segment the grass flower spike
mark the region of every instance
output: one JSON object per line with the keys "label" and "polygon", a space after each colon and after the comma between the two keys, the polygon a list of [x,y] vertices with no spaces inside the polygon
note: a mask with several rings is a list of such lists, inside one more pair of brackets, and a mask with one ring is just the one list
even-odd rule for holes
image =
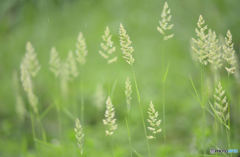
{"label": "grass flower spike", "polygon": [[160,34],[164,36],[164,40],[167,40],[175,36],[174,35],[173,33],[169,33],[169,32],[173,27],[174,25],[169,22],[171,22],[172,14],[171,16],[171,11],[169,7],[167,2],[165,2],[164,5],[163,10],[161,14],[161,20],[159,22],[159,27],[158,25],[157,29],[160,33]]}
{"label": "grass flower spike", "polygon": [[34,94],[33,90],[32,77],[35,77],[39,71],[40,70],[40,66],[38,60],[37,61],[37,56],[31,43],[27,41],[26,48],[27,51],[24,57],[20,66],[21,78],[21,80],[23,88],[27,95],[29,103],[31,106],[35,114],[36,113],[38,112],[37,106],[38,102],[37,96]]}
{"label": "grass flower spike", "polygon": [[147,127],[150,133],[150,135],[146,138],[151,139],[153,139],[157,137],[155,136],[163,130],[160,128],[161,120],[159,119],[159,115],[157,111],[156,111],[154,106],[151,100],[148,110],[148,118],[147,120],[149,124],[149,126]]}
{"label": "grass flower spike", "polygon": [[129,113],[130,110],[131,102],[132,96],[131,98],[132,92],[132,87],[131,82],[128,76],[125,82],[125,90],[126,102],[128,110]]}
{"label": "grass flower spike", "polygon": [[193,51],[195,52],[198,59],[201,64],[206,65],[208,64],[209,54],[207,50],[207,43],[208,33],[206,32],[208,27],[205,24],[205,22],[201,14],[199,17],[199,19],[197,24],[197,28],[195,30],[197,36],[196,40],[195,38],[192,38],[193,45],[192,46]]}
{"label": "grass flower spike", "polygon": [[110,64],[117,61],[117,56],[113,56],[115,55],[113,54],[116,50],[116,49],[113,42],[111,38],[112,38],[112,36],[110,32],[109,27],[107,26],[103,36],[102,35],[103,42],[99,45],[101,46],[101,50],[99,50],[99,54],[104,58],[107,60],[108,64]]}
{"label": "grass flower spike", "polygon": [[40,69],[40,65],[37,58],[37,54],[36,54],[34,49],[31,43],[29,42],[27,42],[26,47],[26,52],[24,61],[26,62],[25,65],[26,63],[27,71],[32,75],[30,76],[35,77],[38,72]]}
{"label": "grass flower spike", "polygon": [[72,51],[69,51],[68,55],[66,59],[62,61],[59,57],[57,50],[53,47],[51,50],[50,55],[50,62],[49,60],[50,67],[50,71],[52,71],[55,75],[55,76],[59,78],[61,82],[61,88],[63,95],[67,95],[66,94],[68,90],[68,84],[67,86],[68,81],[72,81],[74,78],[78,76],[78,71],[75,57]]}
{"label": "grass flower spike", "polygon": [[51,50],[50,55],[50,60],[49,62],[50,66],[50,70],[54,73],[56,77],[59,76],[59,75],[61,71],[61,61],[59,57],[59,55],[54,46]]}
{"label": "grass flower spike", "polygon": [[228,29],[227,34],[225,38],[225,44],[223,46],[224,55],[223,57],[227,64],[227,66],[225,68],[229,75],[230,74],[234,74],[236,70],[237,64],[237,62],[235,56],[235,51],[233,47],[232,36],[231,32]]}
{"label": "grass flower spike", "polygon": [[74,130],[75,132],[75,136],[77,140],[77,144],[80,150],[81,154],[83,154],[83,150],[84,140],[84,135],[82,126],[79,119],[77,118],[75,121],[75,126]]}
{"label": "grass flower spike", "polygon": [[76,52],[77,60],[80,64],[84,64],[86,63],[86,59],[87,53],[88,53],[86,44],[85,39],[81,31],[78,36],[77,42],[76,45]]}
{"label": "grass flower spike", "polygon": [[78,72],[77,65],[76,63],[74,53],[73,55],[72,51],[69,51],[68,56],[66,61],[69,69],[69,72],[70,76],[74,77],[73,78],[78,76]]}
{"label": "grass flower spike", "polygon": [[120,41],[121,49],[123,54],[123,58],[125,59],[128,64],[133,65],[134,61],[135,61],[132,54],[134,50],[132,46],[132,40],[131,42],[130,38],[127,33],[123,25],[121,23],[120,26],[120,31],[119,29]]}
{"label": "grass flower spike", "polygon": [[208,40],[207,38],[208,44],[208,49],[207,47],[209,54],[208,62],[212,64],[215,69],[217,69],[221,68],[222,64],[222,54],[220,50],[221,50],[221,47],[219,41],[215,32],[210,29],[209,28],[208,35]]}
{"label": "grass flower spike", "polygon": [[217,117],[220,122],[221,122],[228,130],[230,126],[228,126],[228,121],[230,117],[229,109],[228,111],[229,106],[226,95],[225,96],[225,91],[224,91],[220,82],[219,81],[217,88],[215,90],[214,101],[214,105],[210,104],[211,107],[214,113]]}
{"label": "grass flower spike", "polygon": [[108,97],[106,103],[105,119],[103,119],[103,124],[107,126],[107,128],[105,132],[107,136],[109,136],[113,135],[114,131],[118,128],[117,127],[115,116],[115,111],[110,97]]}
{"label": "grass flower spike", "polygon": [[103,87],[100,83],[99,85],[97,85],[95,93],[93,97],[93,102],[96,106],[98,109],[102,109],[104,104],[105,99],[105,95]]}
{"label": "grass flower spike", "polygon": [[29,103],[31,106],[35,114],[36,113],[38,112],[37,106],[38,102],[38,100],[34,93],[33,94],[33,90],[32,79],[30,73],[29,74],[27,66],[24,61],[27,58],[25,58],[22,63],[20,67],[21,73],[21,80],[23,88],[27,95]]}

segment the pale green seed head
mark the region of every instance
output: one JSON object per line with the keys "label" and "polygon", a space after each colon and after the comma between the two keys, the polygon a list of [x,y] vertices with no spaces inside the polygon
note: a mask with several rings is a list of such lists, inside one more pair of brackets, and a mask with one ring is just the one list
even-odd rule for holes
{"label": "pale green seed head", "polygon": [[172,29],[174,25],[171,22],[172,17],[170,8],[169,7],[167,2],[165,2],[164,5],[161,15],[161,19],[159,21],[159,27],[158,25],[157,29],[162,36],[163,34],[163,39],[166,40],[167,40],[174,37],[174,33],[171,32]]}
{"label": "pale green seed head", "polygon": [[75,121],[75,128],[74,128],[76,140],[77,140],[77,144],[80,150],[81,154],[83,154],[84,139],[84,136],[86,135],[84,135],[82,126],[79,119],[77,118]]}
{"label": "pale green seed head", "polygon": [[76,58],[79,63],[83,65],[84,64],[86,63],[86,57],[88,53],[86,44],[85,39],[82,32],[80,32],[77,39],[76,48],[76,52],[75,50],[76,54]]}
{"label": "pale green seed head", "polygon": [[120,37],[120,44],[123,55],[123,57],[128,64],[133,65],[133,64],[135,60],[133,57],[133,55],[132,55],[134,50],[132,46],[132,43],[129,36],[128,35],[123,25],[121,23],[120,25],[119,33]]}
{"label": "pale green seed head", "polygon": [[106,136],[111,136],[115,133],[114,132],[117,128],[117,126],[115,116],[115,110],[114,108],[110,97],[108,97],[106,103],[105,118],[103,119],[103,123],[106,127],[106,128],[105,132]]}
{"label": "pale green seed head", "polygon": [[149,131],[149,135],[147,137],[148,139],[152,139],[156,138],[157,134],[158,134],[163,130],[160,128],[161,120],[160,121],[159,116],[158,112],[155,109],[154,104],[153,106],[152,100],[149,105],[148,112],[148,117],[147,121],[149,124],[147,128]]}
{"label": "pale green seed head", "polygon": [[104,33],[102,37],[102,41],[103,40],[100,45],[101,49],[100,51],[99,49],[99,54],[105,59],[106,59],[108,64],[110,64],[117,61],[117,57],[114,52],[116,51],[116,49],[113,42],[111,38],[112,38],[112,36],[110,32],[109,27],[107,26]]}

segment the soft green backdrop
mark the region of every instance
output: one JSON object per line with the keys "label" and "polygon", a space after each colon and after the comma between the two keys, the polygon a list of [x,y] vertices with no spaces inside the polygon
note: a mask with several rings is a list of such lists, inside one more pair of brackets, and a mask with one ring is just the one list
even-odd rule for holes
{"label": "soft green backdrop", "polygon": [[[113,138],[113,150],[115,156],[130,156],[130,151],[128,143],[128,137],[124,119],[126,110],[124,92],[124,83],[126,76],[131,76],[130,67],[122,60],[119,42],[118,31],[120,22],[124,25],[133,42],[135,62],[134,66],[145,111],[149,103],[152,99],[161,116],[162,110],[162,87],[161,80],[168,64],[169,68],[166,89],[166,119],[167,141],[164,145],[162,137],[151,143],[152,156],[195,156],[202,153],[201,146],[205,144],[201,140],[203,135],[201,131],[201,108],[195,97],[189,79],[191,75],[198,87],[200,74],[199,66],[192,61],[190,50],[190,40],[194,35],[194,31],[199,15],[202,14],[210,28],[216,30],[217,34],[225,35],[228,28],[232,31],[235,51],[239,54],[240,42],[240,17],[240,0],[168,0],[169,5],[172,11],[175,37],[168,41],[163,41],[157,27],[164,1],[160,0],[0,0],[0,156],[5,157],[60,156],[79,156],[73,130],[75,117],[81,117],[80,112],[80,80],[83,80],[83,93],[85,104],[85,116],[84,127],[86,135],[85,148],[86,156],[112,156],[109,147],[109,139],[105,138],[102,122],[104,108],[98,110],[94,105],[93,96],[97,86],[102,83],[106,95],[115,87],[112,97],[116,109],[119,128]],[[33,141],[32,136],[30,119],[27,115],[21,122],[16,112],[16,86],[14,82],[14,75],[19,75],[20,63],[25,53],[25,46],[27,41],[31,41],[37,53],[41,66],[41,70],[34,81],[34,89],[39,99],[40,112],[44,112],[48,107],[52,106],[42,119],[48,138],[48,144],[40,141]],[[62,128],[59,132],[55,103],[62,103],[59,88],[59,82],[49,70],[48,66],[50,50],[52,46],[56,47],[62,58],[66,57],[69,50],[75,50],[76,37],[80,31],[85,35],[88,49],[87,64],[79,68],[80,73],[79,77],[69,84],[69,94],[68,101],[64,102],[70,113],[61,113]],[[145,157],[147,152],[135,94],[134,93],[131,115],[130,126],[134,150]],[[107,24],[113,34],[113,39],[116,45],[119,58],[118,62],[108,66],[98,53],[101,37]],[[236,85],[233,78],[233,80],[227,91],[231,98],[232,104],[237,106],[233,114],[233,140],[234,148],[239,147],[240,135],[239,137],[240,123],[238,116],[239,112],[239,88],[229,88]],[[29,108],[25,95],[19,82],[19,92],[24,100],[25,107]],[[208,125],[210,130],[212,123],[212,118],[208,114]],[[211,140],[212,133],[206,134]],[[208,141],[208,151],[211,146]],[[219,135],[219,139],[225,137]]]}

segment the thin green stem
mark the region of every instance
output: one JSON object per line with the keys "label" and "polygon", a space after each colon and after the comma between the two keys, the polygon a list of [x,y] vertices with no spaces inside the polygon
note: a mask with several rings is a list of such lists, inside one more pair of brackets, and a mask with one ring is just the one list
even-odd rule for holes
{"label": "thin green stem", "polygon": [[162,103],[163,117],[163,141],[165,145],[166,139],[166,125],[165,121],[166,123],[165,118],[165,83],[163,83],[162,93],[162,97],[163,105]]}
{"label": "thin green stem", "polygon": [[163,87],[162,88],[162,99],[163,105],[162,103],[163,117],[163,141],[165,144],[166,140],[166,113],[165,115],[166,109],[166,105],[165,107],[166,103],[166,82],[168,74],[169,68],[169,63],[167,66],[166,72],[165,70],[164,76],[162,80]]}
{"label": "thin green stem", "polygon": [[[229,117],[228,121],[228,125],[229,129],[225,128],[226,129],[227,137],[228,145],[228,149],[230,149],[231,145],[231,125],[230,121],[231,117],[230,110],[230,104],[229,102],[228,111]],[[229,82],[230,79],[228,74],[228,76],[228,84],[230,81]],[[232,153],[231,156],[232,157]]]}
{"label": "thin green stem", "polygon": [[34,141],[36,139],[35,126],[34,117],[32,112],[30,112],[31,120],[31,125],[33,137]]}
{"label": "thin green stem", "polygon": [[203,144],[204,156],[206,153],[206,145],[204,144],[206,140],[205,135],[206,137],[206,120],[205,105],[205,92],[208,93],[204,90],[208,90],[204,88],[204,80],[205,74],[204,76],[205,72],[204,74],[204,68],[205,67],[201,66],[201,94],[202,98],[201,103],[202,110],[203,126],[203,130],[204,134],[203,139]]}
{"label": "thin green stem", "polygon": [[84,125],[84,106],[85,108],[84,101],[84,95],[83,94],[84,90],[84,86],[83,81],[84,83],[84,76],[83,78],[84,74],[84,71],[82,67],[81,72],[82,77],[80,79],[80,90],[81,104],[81,117],[82,125]]}
{"label": "thin green stem", "polygon": [[132,66],[132,72],[134,79],[135,88],[137,95],[138,104],[140,111],[141,115],[142,123],[144,130],[145,137],[148,151],[148,156],[151,157],[150,147],[147,137],[147,133],[146,126],[144,121],[144,117],[143,110],[141,103],[141,99],[137,83],[136,78],[135,72]]}
{"label": "thin green stem", "polygon": [[130,151],[131,157],[133,156],[132,148],[131,135],[128,123],[128,119],[127,121],[128,117],[127,115],[127,118],[125,118],[126,125],[128,133],[128,137],[130,149],[131,153]]}
{"label": "thin green stem", "polygon": [[39,114],[37,113],[36,117],[41,129],[42,137],[44,142],[45,141],[46,142],[47,141],[46,134],[45,130],[41,121]]}
{"label": "thin green stem", "polygon": [[81,99],[81,115],[82,125],[84,122],[84,103],[83,90],[83,82],[81,78],[81,91],[80,95]]}
{"label": "thin green stem", "polygon": [[113,145],[112,138],[113,137],[109,136],[109,144],[111,151],[111,153],[112,157],[114,157]]}
{"label": "thin green stem", "polygon": [[60,107],[58,103],[56,105],[57,113],[58,127],[59,138],[60,136],[61,138],[62,132],[62,128],[61,115]]}

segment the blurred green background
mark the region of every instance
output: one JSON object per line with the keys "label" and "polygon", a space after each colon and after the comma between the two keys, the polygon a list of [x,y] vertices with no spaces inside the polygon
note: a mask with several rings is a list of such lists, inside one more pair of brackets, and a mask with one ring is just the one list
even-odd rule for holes
{"label": "blurred green background", "polygon": [[[200,67],[192,61],[190,50],[190,40],[195,35],[194,31],[199,15],[202,14],[210,28],[215,29],[218,35],[225,35],[229,28],[233,36],[233,40],[236,52],[239,53],[240,43],[240,17],[240,0],[168,0],[173,17],[175,38],[165,42],[156,28],[160,17],[164,2],[164,0],[24,0],[0,0],[0,157],[15,157],[56,156],[60,157],[73,156],[80,156],[74,135],[74,118],[81,117],[80,112],[81,93],[84,98],[85,111],[84,120],[84,129],[86,136],[84,149],[86,156],[112,156],[109,147],[109,140],[104,134],[104,128],[102,121],[104,114],[104,105],[100,108],[96,107],[94,97],[97,86],[102,85],[106,97],[115,86],[112,98],[116,111],[119,128],[113,136],[113,149],[115,157],[130,156],[130,150],[128,142],[128,135],[125,123],[126,109],[124,91],[124,82],[127,76],[132,77],[130,68],[121,57],[118,32],[120,22],[124,25],[133,43],[135,61],[134,68],[136,73],[145,114],[151,99],[162,117],[162,85],[161,80],[168,65],[169,69],[166,87],[166,132],[167,140],[164,145],[162,137],[151,143],[152,156],[197,156],[203,152],[202,145],[207,145],[207,149],[212,147],[210,140],[213,135],[210,131],[213,119],[208,115],[209,132],[204,135],[201,131],[201,107],[194,95],[189,78],[192,77],[198,88],[200,77]],[[21,120],[16,111],[16,95],[20,95],[27,110],[29,109],[29,105],[19,80],[15,81],[15,76],[19,77],[19,70],[21,61],[26,51],[25,46],[27,41],[31,41],[36,51],[42,68],[34,81],[34,90],[39,99],[39,111],[44,114],[42,122],[47,133],[47,143],[41,141],[40,133],[38,133],[39,141],[33,141],[29,114]],[[75,45],[79,31],[85,35],[88,51],[87,64],[79,68],[80,74],[78,78],[69,83],[69,96],[67,102],[62,102],[59,82],[49,70],[49,56],[51,47],[55,46],[61,57],[65,58],[69,50],[75,50]],[[147,156],[146,145],[135,94],[134,93],[130,123],[131,135],[134,149],[142,156]],[[240,97],[239,93],[240,87],[232,78],[230,84],[226,81],[227,92],[234,107],[232,115],[233,120],[232,139],[233,148],[239,148],[240,132],[239,108]],[[119,59],[117,63],[107,65],[105,60],[97,53],[100,48],[101,37],[107,24],[111,30]],[[62,127],[60,131],[56,104],[64,104],[68,111],[60,113]],[[219,135],[219,139],[224,139],[225,135]],[[207,141],[201,141],[202,137],[207,137]],[[220,147],[225,148],[224,141]],[[83,90],[81,90],[81,80],[83,84]]]}

